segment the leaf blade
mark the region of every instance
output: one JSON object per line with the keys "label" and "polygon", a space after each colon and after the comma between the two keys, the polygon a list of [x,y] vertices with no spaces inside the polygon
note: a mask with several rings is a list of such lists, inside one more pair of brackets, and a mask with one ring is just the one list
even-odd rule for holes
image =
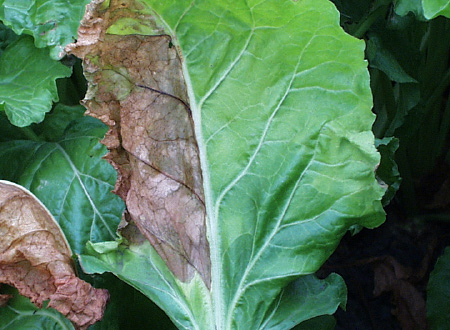
{"label": "leaf blade", "polygon": [[[344,34],[339,25],[339,14],[327,1],[280,2],[276,1],[245,1],[223,2],[197,1],[193,7],[190,2],[162,2],[149,0],[144,2],[172,35],[172,41],[180,51],[200,153],[208,218],[208,237],[211,248],[213,324],[218,329],[257,329],[265,313],[284,286],[298,276],[314,273],[332,252],[347,229],[356,224],[372,228],[382,223],[384,214],[380,202],[383,192],[375,181],[374,170],[379,158],[374,147],[374,137],[370,130],[374,117],[370,110],[372,103],[366,62],[363,58],[364,43]],[[156,292],[148,294],[155,299]]]}
{"label": "leaf blade", "polygon": [[55,81],[57,78],[68,77],[71,73],[71,69],[56,61],[52,60],[48,57],[48,51],[35,48],[31,37],[23,36],[7,47],[0,59],[0,110],[4,110],[12,124],[21,127],[40,122],[44,119],[45,113],[51,109],[52,102],[58,100],[57,90]]}
{"label": "leaf blade", "polygon": [[59,0],[45,1],[25,0],[27,1],[0,0],[0,18],[5,24],[13,29],[18,34],[27,34],[34,37],[36,47],[41,48],[48,47],[52,48],[50,54],[53,60],[57,60],[61,57],[61,53],[65,45],[73,41],[76,36],[76,32],[84,12],[85,5],[90,2],[87,0],[79,0],[67,2]]}
{"label": "leaf blade", "polygon": [[[124,206],[121,200],[111,193],[116,179],[116,173],[112,168],[102,157],[106,152],[105,147],[98,143],[105,133],[105,126],[93,118],[86,117],[77,120],[66,131],[62,138],[57,142],[14,141],[1,143],[2,174],[5,178],[14,180],[32,191],[47,207],[63,229],[74,252],[79,253],[85,250],[85,245],[88,240],[95,242],[116,239],[116,230],[121,218]],[[21,166],[16,166],[17,159],[21,159]],[[19,155],[26,155],[25,159]]]}

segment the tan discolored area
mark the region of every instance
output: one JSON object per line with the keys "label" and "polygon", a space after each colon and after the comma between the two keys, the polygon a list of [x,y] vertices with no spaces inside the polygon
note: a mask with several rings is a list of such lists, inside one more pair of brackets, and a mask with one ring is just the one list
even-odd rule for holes
{"label": "tan discolored area", "polygon": [[[5,181],[0,181],[0,234],[2,238],[0,242],[0,282],[16,287],[21,294],[28,298],[40,308],[45,300],[50,300],[48,306],[56,309],[73,322],[77,329],[85,329],[102,318],[109,295],[106,290],[96,289],[76,276],[71,257],[71,251],[60,228],[45,207],[32,195],[21,187]],[[8,297],[0,297],[0,301]]]}
{"label": "tan discolored area", "polygon": [[85,72],[90,84],[84,103],[88,109],[87,113],[101,120],[111,128],[103,141],[110,151],[107,157],[119,173],[115,191],[126,203],[127,209],[126,218],[135,223],[177,277],[183,281],[189,281],[198,271],[209,288],[210,282],[210,269],[209,246],[206,237],[204,195],[198,148],[179,56],[169,36],[109,35],[105,33],[116,17],[123,17],[133,6],[133,2],[111,2],[108,10],[100,10],[101,3],[93,1],[79,30],[78,42],[69,46],[67,51],[83,59]]}

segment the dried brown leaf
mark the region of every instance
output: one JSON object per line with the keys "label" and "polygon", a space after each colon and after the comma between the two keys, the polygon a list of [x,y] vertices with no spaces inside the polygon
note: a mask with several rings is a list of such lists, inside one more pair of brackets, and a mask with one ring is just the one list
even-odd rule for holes
{"label": "dried brown leaf", "polygon": [[150,242],[175,275],[184,282],[190,280],[196,270],[208,286],[210,282],[210,268],[209,247],[206,236],[204,196],[198,150],[180,59],[168,36],[109,35],[104,31],[120,17],[132,15],[134,3],[130,1],[111,1],[107,11],[98,9],[102,1],[93,1],[82,22],[77,42],[66,49],[84,60],[84,67],[90,86],[84,103],[88,109],[88,114],[100,119],[111,128],[103,141],[110,151],[107,157],[119,173],[115,191],[126,203],[128,215]]}
{"label": "dried brown leaf", "polygon": [[388,256],[379,260],[374,269],[374,296],[379,296],[385,292],[392,292],[394,303],[397,308],[393,312],[396,316],[403,329],[415,329],[419,330],[428,329],[426,318],[426,304],[424,298],[420,292],[411,282],[414,277],[413,270],[400,264],[397,260],[390,256]]}
{"label": "dried brown leaf", "polygon": [[85,329],[90,325],[101,319],[109,295],[106,290],[92,288],[89,284],[81,280],[76,276],[71,257],[71,250],[61,230],[47,209],[41,204],[37,198],[23,188],[10,182],[0,181],[0,231],[2,238],[0,242],[0,282],[16,287],[21,294],[28,298],[40,308],[45,300],[50,300],[49,306],[55,308],[72,321],[77,328]]}

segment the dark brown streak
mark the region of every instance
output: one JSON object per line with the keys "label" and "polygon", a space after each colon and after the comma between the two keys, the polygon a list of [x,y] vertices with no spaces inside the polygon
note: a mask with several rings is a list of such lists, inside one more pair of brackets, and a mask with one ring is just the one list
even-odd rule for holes
{"label": "dark brown streak", "polygon": [[196,196],[198,200],[202,203],[203,207],[205,207],[205,204],[201,197],[195,192],[195,190],[183,182],[179,180],[178,180],[167,173],[164,172],[147,161],[143,159],[142,159],[132,152],[124,148],[128,153],[151,168],[167,177],[172,180],[182,185],[188,189]]}
{"label": "dark brown streak", "polygon": [[192,113],[190,107],[185,101],[180,98],[176,96],[159,90],[146,86],[138,84],[136,84],[136,86],[142,88],[147,89],[154,92],[158,93],[162,95],[168,96],[177,100],[183,104],[187,110],[188,113],[191,118],[192,118]]}

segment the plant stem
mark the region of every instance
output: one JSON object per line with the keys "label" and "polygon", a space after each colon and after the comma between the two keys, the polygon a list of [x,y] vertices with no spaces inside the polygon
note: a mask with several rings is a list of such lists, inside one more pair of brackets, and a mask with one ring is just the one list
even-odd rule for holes
{"label": "plant stem", "polygon": [[360,23],[356,29],[352,34],[355,38],[361,39],[370,28],[376,20],[380,17],[385,15],[389,7],[389,5],[381,5],[373,11],[369,13],[367,17]]}

